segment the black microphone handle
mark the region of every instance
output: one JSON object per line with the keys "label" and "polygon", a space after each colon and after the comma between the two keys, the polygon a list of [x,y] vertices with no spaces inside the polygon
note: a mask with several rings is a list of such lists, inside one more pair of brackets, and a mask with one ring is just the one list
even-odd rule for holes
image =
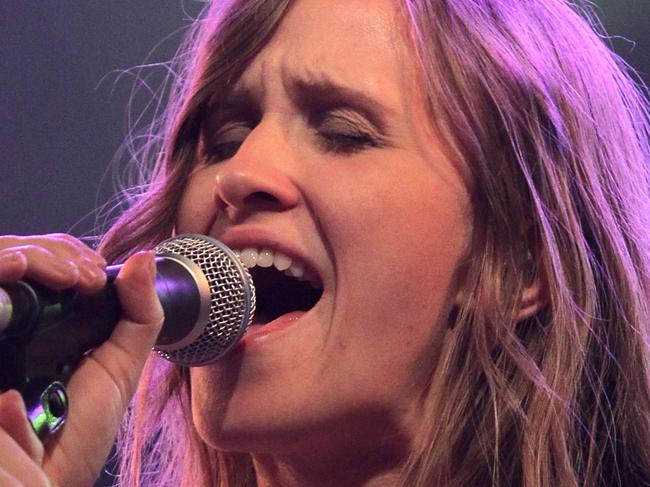
{"label": "black microphone handle", "polygon": [[[116,290],[115,279],[122,266],[108,266],[106,286],[96,294],[84,295],[71,290],[54,291],[36,283],[21,281],[0,287],[0,391],[17,388],[25,400],[30,421],[39,438],[47,438],[63,424],[67,416],[68,402],[65,385],[84,354],[107,340],[114,329],[122,312]],[[183,366],[198,366],[206,364],[224,355],[237,343],[252,320],[255,310],[255,288],[249,273],[237,258],[234,252],[222,243],[204,235],[179,235],[160,243],[157,247],[155,288],[164,312],[164,324],[154,346],[158,354],[170,361]]]}
{"label": "black microphone handle", "polygon": [[[114,281],[122,265],[107,267],[107,283],[101,291],[86,295],[69,290],[63,291],[54,291],[36,283],[20,281],[3,287],[12,300],[12,318],[5,330],[0,334],[0,390],[15,389],[22,390],[28,382],[45,378],[59,380],[65,383],[84,354],[107,340],[118,322],[121,310]],[[186,267],[173,259],[159,256],[155,258],[157,273],[155,286],[165,314],[165,322],[156,344],[171,345],[180,340],[195,326],[199,313],[201,302],[200,294],[193,277]]]}

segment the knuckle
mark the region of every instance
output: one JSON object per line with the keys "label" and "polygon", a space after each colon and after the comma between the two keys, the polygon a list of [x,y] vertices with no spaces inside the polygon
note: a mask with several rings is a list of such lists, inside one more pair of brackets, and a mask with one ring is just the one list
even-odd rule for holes
{"label": "knuckle", "polygon": [[81,243],[78,239],[68,234],[64,233],[50,233],[52,234],[45,235],[45,237],[52,240],[57,243],[75,248],[78,248]]}
{"label": "knuckle", "polygon": [[29,242],[25,242],[12,248],[12,250],[20,251],[28,257],[48,253],[44,248],[34,243]]}
{"label": "knuckle", "polygon": [[57,233],[49,235],[54,241],[61,245],[67,250],[72,252],[82,258],[88,258],[89,260],[96,259],[96,252],[79,238],[65,233]]}
{"label": "knuckle", "polygon": [[33,260],[44,256],[46,257],[50,257],[54,254],[50,250],[36,242],[24,239],[19,241],[15,241],[13,245],[3,248],[0,245],[0,255],[9,255],[16,252],[22,253],[27,260]]}
{"label": "knuckle", "polygon": [[19,249],[15,247],[8,247],[10,248],[2,249],[0,247],[0,257],[6,257],[16,253],[20,250]]}
{"label": "knuckle", "polygon": [[71,235],[60,232],[54,232],[56,233],[51,233],[44,235],[44,237],[49,238],[63,240],[71,240]]}

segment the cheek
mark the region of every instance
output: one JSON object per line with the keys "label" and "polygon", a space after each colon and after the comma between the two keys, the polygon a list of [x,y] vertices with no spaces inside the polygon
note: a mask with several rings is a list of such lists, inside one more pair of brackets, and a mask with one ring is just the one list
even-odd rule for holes
{"label": "cheek", "polygon": [[321,201],[321,222],[336,261],[339,283],[350,287],[359,286],[362,277],[365,284],[388,290],[393,294],[392,302],[403,303],[431,295],[445,296],[467,247],[471,233],[468,196],[465,191],[451,185],[430,170],[421,170],[408,174],[366,171],[364,176],[350,178],[330,184],[336,194],[330,194]]}
{"label": "cheek", "polygon": [[345,182],[331,185],[337,189],[336,205],[323,206],[322,222],[336,262],[337,273],[335,326],[341,325],[337,335],[342,348],[351,351],[357,365],[368,364],[368,379],[377,382],[377,371],[381,374],[380,384],[393,380],[395,389],[426,380],[423,364],[427,364],[427,371],[436,360],[446,329],[447,318],[453,301],[455,273],[466,249],[470,230],[467,208],[468,199],[465,193],[453,190],[437,178],[426,172],[412,176],[382,173],[373,182],[367,170],[362,189],[356,180],[347,188]]}
{"label": "cheek", "polygon": [[209,227],[209,223],[214,216],[215,210],[215,205],[213,202],[214,176],[212,168],[203,168],[203,169],[195,171],[189,176],[183,196],[180,205],[176,225],[176,233],[180,234],[185,233],[207,233]]}

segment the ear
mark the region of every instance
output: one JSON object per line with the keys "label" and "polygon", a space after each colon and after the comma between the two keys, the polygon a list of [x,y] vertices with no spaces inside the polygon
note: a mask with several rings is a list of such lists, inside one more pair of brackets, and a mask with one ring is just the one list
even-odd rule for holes
{"label": "ear", "polygon": [[548,299],[545,282],[540,276],[536,276],[532,284],[523,290],[516,317],[518,323],[531,317],[537,313],[547,305]]}
{"label": "ear", "polygon": [[[515,313],[515,321],[520,322],[526,320],[542,310],[548,305],[548,288],[544,273],[541,266],[533,266],[531,257],[528,263],[529,275],[524,277],[530,284],[522,292],[519,302],[516,306]],[[467,293],[467,289],[460,285],[454,296],[451,316],[458,311],[459,307],[466,303]],[[459,277],[458,281],[463,281]]]}

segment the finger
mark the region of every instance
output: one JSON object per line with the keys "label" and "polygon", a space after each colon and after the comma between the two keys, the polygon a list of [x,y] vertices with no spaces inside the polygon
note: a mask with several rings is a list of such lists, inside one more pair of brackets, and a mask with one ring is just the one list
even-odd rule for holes
{"label": "finger", "polygon": [[13,253],[18,253],[25,257],[26,265],[20,279],[32,279],[54,290],[69,288],[75,285],[79,280],[79,271],[76,265],[68,259],[52,252],[45,248],[34,245],[28,244],[7,249],[0,251],[0,256]]}
{"label": "finger", "polygon": [[35,463],[39,465],[43,463],[43,445],[36,435],[28,420],[27,411],[22,397],[16,390],[11,390],[4,393],[0,394],[0,428],[4,429]]}
{"label": "finger", "polygon": [[18,251],[5,251],[4,253],[0,253],[0,284],[18,281],[23,276],[28,265],[25,255]]}
{"label": "finger", "polygon": [[97,291],[103,287],[106,281],[105,269],[84,257],[77,257],[72,260],[60,254],[57,250],[53,250],[33,244],[8,248],[0,251],[0,258],[7,256],[16,260],[16,252],[25,258],[26,264],[21,267],[14,263],[8,278],[3,282],[11,282],[17,279],[30,279],[40,283],[54,290],[60,290],[75,287],[78,291],[87,293]]}
{"label": "finger", "polygon": [[[123,319],[129,322],[148,325],[155,324],[160,325],[163,319],[162,308],[156,293],[155,286],[156,273],[155,258],[153,252],[145,251],[136,254],[127,260],[116,279],[117,292],[122,306]],[[116,339],[121,336],[118,329]]]}
{"label": "finger", "polygon": [[0,459],[0,468],[12,478],[19,479],[22,484],[36,487],[49,485],[48,479],[41,467],[34,462],[28,455],[8,433],[4,429],[0,428],[0,452],[2,452]]}
{"label": "finger", "polygon": [[3,470],[0,465],[0,486],[7,487],[24,487],[24,484],[22,484],[14,477],[9,474]]}
{"label": "finger", "polygon": [[97,291],[105,285],[106,281],[106,276],[105,272],[107,264],[106,260],[97,252],[80,240],[70,235],[61,233],[58,233],[35,237],[35,243],[51,249],[52,252],[60,253],[71,261],[78,267],[80,278],[76,285],[77,292],[88,293]]}
{"label": "finger", "polygon": [[[46,470],[56,485],[68,485],[71,481],[91,483],[100,470],[107,456],[126,408],[134,392],[143,367],[162,325],[163,313],[154,288],[155,272],[152,253],[144,252],[132,256],[124,265],[116,280],[116,285],[123,312],[122,318],[108,341],[89,354],[72,377],[68,385],[68,391],[70,408],[67,422],[57,438],[57,449],[50,443],[46,444],[45,464]],[[76,462],[74,477],[63,466]],[[73,452],[89,452],[80,458],[74,458]]]}
{"label": "finger", "polygon": [[34,245],[46,248],[62,256],[66,257],[70,260],[87,259],[101,267],[106,267],[106,262],[104,258],[77,238],[67,234],[59,233],[33,236],[16,236],[12,235],[4,236],[0,236],[0,250],[26,245]]}
{"label": "finger", "polygon": [[[46,279],[44,284],[55,289],[61,289],[75,285],[78,292],[91,292],[98,291],[105,283],[105,274],[106,262],[102,256],[75,237],[60,233],[37,236],[0,236],[0,256],[4,253],[19,250],[23,248],[39,248],[59,257],[62,261],[56,262],[45,261],[45,266],[51,265],[55,267],[60,263],[71,262],[77,267],[79,276],[75,279],[67,279],[65,284],[53,283]],[[41,279],[43,272],[43,262],[37,254],[34,262],[35,270],[27,269],[27,278]],[[45,274],[50,277],[52,273],[46,271]],[[31,256],[32,252],[28,252],[28,260]]]}
{"label": "finger", "polygon": [[43,236],[38,236],[37,239],[41,239],[54,240],[59,243],[65,248],[69,248],[74,254],[77,254],[81,257],[89,260],[101,267],[105,267],[107,264],[105,259],[96,251],[79,239],[68,234],[60,233],[56,233],[52,234],[48,234]]}
{"label": "finger", "polygon": [[24,242],[24,237],[12,235],[0,235],[0,251],[11,247],[22,245],[22,242]]}
{"label": "finger", "polygon": [[[106,279],[105,271],[106,265],[106,261],[97,253],[75,238],[71,236],[63,234],[56,234],[32,238],[33,242],[31,245],[42,248],[59,257],[63,260],[63,263],[71,263],[78,269],[78,278],[74,285],[77,291],[84,293],[88,293],[97,291],[105,285]],[[40,261],[35,264],[41,265]]]}
{"label": "finger", "polygon": [[[117,376],[124,379],[123,384],[118,384],[126,397],[130,398],[135,389],[140,371],[157,337],[163,322],[163,312],[155,290],[155,267],[153,254],[149,252],[139,252],[126,261],[115,282],[122,310],[122,319],[114,331],[109,341],[93,353],[93,358],[102,364],[118,365],[127,368],[118,372]],[[115,360],[118,356],[124,360],[119,361]]]}

